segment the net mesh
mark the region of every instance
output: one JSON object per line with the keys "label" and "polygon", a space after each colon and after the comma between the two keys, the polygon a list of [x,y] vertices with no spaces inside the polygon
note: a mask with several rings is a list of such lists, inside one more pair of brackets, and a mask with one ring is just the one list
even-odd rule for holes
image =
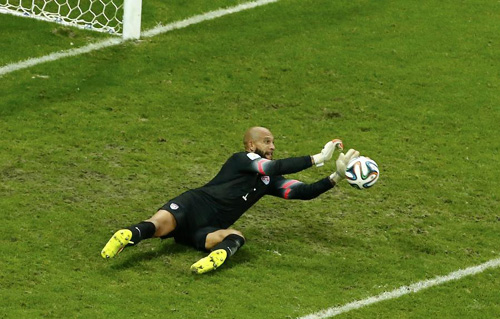
{"label": "net mesh", "polygon": [[91,30],[121,35],[123,30],[123,0],[0,0],[0,13],[8,13],[40,19]]}

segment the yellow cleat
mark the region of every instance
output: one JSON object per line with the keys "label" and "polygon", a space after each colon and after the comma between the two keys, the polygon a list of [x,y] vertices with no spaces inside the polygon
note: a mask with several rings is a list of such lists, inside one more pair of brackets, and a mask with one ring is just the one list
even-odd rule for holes
{"label": "yellow cleat", "polygon": [[104,247],[101,253],[102,257],[107,259],[112,258],[124,249],[127,244],[131,243],[132,233],[129,229],[121,229],[114,234]]}
{"label": "yellow cleat", "polygon": [[216,269],[222,265],[225,261],[227,257],[227,252],[223,249],[219,249],[212,252],[206,257],[202,258],[191,266],[191,272],[198,274],[202,274]]}

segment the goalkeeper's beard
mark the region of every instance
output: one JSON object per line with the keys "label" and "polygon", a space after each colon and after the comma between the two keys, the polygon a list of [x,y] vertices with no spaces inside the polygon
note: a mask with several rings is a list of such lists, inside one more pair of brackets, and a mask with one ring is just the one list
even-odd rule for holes
{"label": "goalkeeper's beard", "polygon": [[268,155],[263,151],[259,149],[257,149],[253,152],[255,153],[262,157],[263,158],[265,158],[271,160],[273,155],[271,154],[273,153],[268,153]]}

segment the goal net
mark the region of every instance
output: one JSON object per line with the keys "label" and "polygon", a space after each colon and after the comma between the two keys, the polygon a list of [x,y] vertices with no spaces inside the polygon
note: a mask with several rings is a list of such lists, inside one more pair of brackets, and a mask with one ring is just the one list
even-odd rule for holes
{"label": "goal net", "polygon": [[39,19],[90,30],[108,33],[121,36],[125,38],[138,38],[140,31],[140,18],[141,14],[142,0],[0,0],[0,13],[6,13]]}

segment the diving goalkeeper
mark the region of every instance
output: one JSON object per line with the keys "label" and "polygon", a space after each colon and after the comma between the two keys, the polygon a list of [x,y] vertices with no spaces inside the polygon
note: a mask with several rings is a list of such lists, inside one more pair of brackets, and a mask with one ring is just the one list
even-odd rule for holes
{"label": "diving goalkeeper", "polygon": [[249,208],[265,195],[270,195],[288,199],[298,199],[307,200],[312,199],[332,188],[344,178],[346,166],[350,159],[359,156],[359,152],[351,149],[345,154],[341,153],[336,162],[336,172],[314,183],[308,184],[282,176],[298,172],[315,165],[320,166],[331,158],[336,148],[343,149],[342,140],[333,140],[327,143],[319,154],[309,156],[295,157],[278,160],[272,160],[275,148],[273,135],[268,129],[261,127],[251,127],[244,135],[244,143],[245,151],[233,154],[225,163],[219,172],[212,180],[202,187],[190,190],[167,202],[149,219],[116,232],[102,249],[101,254],[103,258],[113,258],[127,246],[136,245],[142,240],[154,237],[165,238],[173,237],[176,242],[188,245],[202,251],[211,252],[191,266],[191,272],[201,274],[217,269],[245,243],[245,238],[240,231],[230,228]]}

